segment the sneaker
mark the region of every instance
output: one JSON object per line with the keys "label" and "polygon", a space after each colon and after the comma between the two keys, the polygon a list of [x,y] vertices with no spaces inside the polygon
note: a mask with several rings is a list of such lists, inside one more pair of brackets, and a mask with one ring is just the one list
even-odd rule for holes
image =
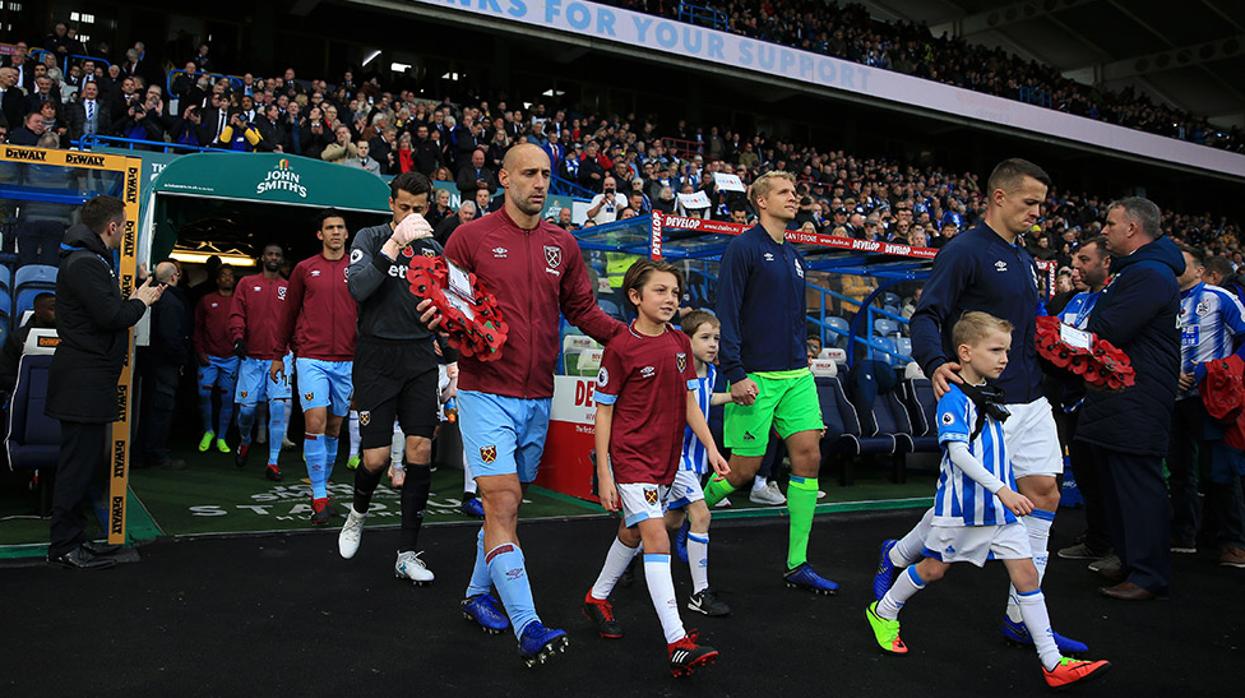
{"label": "sneaker", "polygon": [[605,639],[621,639],[624,635],[621,626],[616,619],[613,612],[612,605],[608,599],[602,600],[594,598],[589,590],[584,599],[583,610],[584,615],[595,624],[599,635]]}
{"label": "sneaker", "polygon": [[417,586],[421,586],[432,583],[435,578],[434,574],[430,571],[420,557],[423,552],[407,551],[399,552],[394,567],[395,578],[408,580]]}
{"label": "sneaker", "polygon": [[340,532],[338,541],[341,558],[352,559],[360,546],[366,514],[360,514],[351,509]]}
{"label": "sneaker", "polygon": [[216,448],[218,452],[224,454],[228,454],[232,452],[232,450],[228,445],[224,438],[218,438],[215,442]]}
{"label": "sneaker", "polygon": [[688,610],[695,611],[711,617],[721,617],[729,615],[731,610],[728,605],[717,598],[715,592],[710,588],[706,588],[700,592],[692,594],[687,605]]}
{"label": "sneaker", "polygon": [[723,497],[713,508],[729,508],[732,506],[731,501],[728,497]]}
{"label": "sneaker", "polygon": [[283,437],[282,444],[282,450],[290,450],[295,449],[298,445],[287,437]]}
{"label": "sneaker", "polygon": [[279,482],[283,480],[283,475],[278,465],[270,463],[267,466],[265,470],[265,478],[274,482]]}
{"label": "sneaker", "polygon": [[361,462],[361,458],[358,454],[350,456],[350,457],[347,461],[346,466],[347,470],[353,471],[357,469]]}
{"label": "sneaker", "polygon": [[477,497],[464,498],[461,506],[461,510],[464,515],[470,516],[476,518],[484,518],[484,509],[481,500]]}
{"label": "sneaker", "polygon": [[1119,574],[1122,570],[1122,562],[1118,555],[1113,553],[1094,561],[1090,563],[1087,567],[1089,571],[1109,576],[1115,574]]}
{"label": "sneaker", "polygon": [[876,600],[880,601],[893,585],[900,569],[894,565],[889,556],[890,552],[898,542],[896,539],[888,539],[882,543],[878,562],[873,583],[873,592]]}
{"label": "sneaker", "polygon": [[[1005,615],[1001,628],[1002,635],[1006,641],[1014,645],[1028,647],[1034,647],[1034,642],[1024,622],[1015,622]],[[1089,649],[1086,644],[1063,636],[1052,630],[1053,638],[1059,651],[1065,655],[1078,655],[1087,653]]]}
{"label": "sneaker", "polygon": [[1222,566],[1238,568],[1245,568],[1245,550],[1234,546],[1225,546],[1222,550],[1219,559],[1219,565]]}
{"label": "sneaker", "polygon": [[235,452],[235,465],[237,468],[241,468],[245,467],[249,450],[249,443],[240,443]]}
{"label": "sneaker", "polygon": [[316,526],[322,526],[328,524],[332,516],[332,512],[330,507],[328,498],[321,498],[313,499],[312,504],[313,513],[310,518],[310,522]]}
{"label": "sneaker", "polygon": [[1097,678],[1111,668],[1110,662],[1103,660],[1093,661],[1072,659],[1067,657],[1061,657],[1060,661],[1053,670],[1042,669],[1048,687],[1059,689],[1080,683],[1085,683]]}
{"label": "sneaker", "polygon": [[805,562],[797,567],[786,572],[784,578],[787,587],[795,589],[804,589],[822,595],[832,595],[837,593],[839,586],[836,582],[823,578],[815,572],[809,563]]}
{"label": "sneaker", "polygon": [[826,492],[822,490],[818,490],[817,495],[817,500],[821,500],[826,498],[827,494]]}
{"label": "sneaker", "polygon": [[684,522],[676,533],[674,539],[674,552],[683,563],[688,562],[688,555],[687,546],[688,534],[690,531],[690,521],[685,518]]}
{"label": "sneaker", "polygon": [[199,452],[206,452],[210,447],[215,437],[214,433],[209,431],[204,433],[198,445]]}
{"label": "sneaker", "polygon": [[461,601],[461,607],[464,618],[474,622],[485,632],[489,634],[500,634],[510,628],[510,622],[498,600],[490,592],[470,597]]}
{"label": "sneaker", "polygon": [[1174,538],[1171,540],[1170,552],[1181,554],[1197,554],[1196,540],[1192,538]]}
{"label": "sneaker", "polygon": [[786,499],[775,482],[769,482],[764,488],[758,489],[752,489],[748,499],[753,503],[766,506],[780,506],[786,504]]}
{"label": "sneaker", "polygon": [[1107,555],[1107,551],[1096,550],[1083,542],[1060,549],[1057,553],[1058,557],[1062,559],[1079,560],[1097,560],[1102,558]]}
{"label": "sneaker", "polygon": [[522,630],[518,649],[521,659],[528,668],[545,663],[558,654],[563,653],[570,644],[565,631],[560,629],[547,628],[538,620],[533,620]]}
{"label": "sneaker", "polygon": [[698,668],[710,665],[719,658],[719,652],[715,649],[708,646],[697,645],[689,634],[682,639],[667,646],[669,659],[669,664],[672,675],[677,678],[689,676]]}
{"label": "sneaker", "polygon": [[876,642],[882,651],[892,654],[902,655],[907,653],[908,649],[900,637],[900,624],[898,620],[889,620],[879,617],[876,613],[878,602],[874,601],[866,608],[866,618],[873,632]]}

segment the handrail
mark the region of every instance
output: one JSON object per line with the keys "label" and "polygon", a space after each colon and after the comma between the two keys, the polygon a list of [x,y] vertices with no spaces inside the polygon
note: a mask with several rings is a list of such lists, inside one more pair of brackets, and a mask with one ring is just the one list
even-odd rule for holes
{"label": "handrail", "polygon": [[180,143],[127,138],[107,135],[91,134],[77,140],[71,141],[71,145],[86,150],[99,146],[128,146],[130,150],[134,150],[136,146],[149,146],[161,148],[166,152],[184,151],[191,152],[225,152],[229,153],[242,152],[229,149],[200,146],[194,146]]}
{"label": "handrail", "polygon": [[569,195],[573,197],[579,197],[586,198],[590,200],[597,194],[589,189],[569,180],[564,179],[555,174],[551,176],[551,192],[557,195]]}
{"label": "handrail", "polygon": [[244,79],[240,76],[226,74],[206,71],[197,71],[194,73],[190,73],[184,69],[175,68],[169,70],[166,76],[166,97],[172,95],[172,81],[176,75],[181,74],[189,75],[195,78],[205,75],[214,79],[223,77],[229,79],[230,83],[236,87],[240,87],[244,85]]}
{"label": "handrail", "polygon": [[[64,74],[65,79],[68,80],[69,62],[71,58],[79,59],[84,61],[89,60],[101,64],[105,67],[113,65],[106,58],[79,54],[66,54],[61,68]],[[27,51],[33,58],[37,55],[45,54],[53,52],[40,48],[32,48]],[[42,62],[36,58],[36,62]]]}

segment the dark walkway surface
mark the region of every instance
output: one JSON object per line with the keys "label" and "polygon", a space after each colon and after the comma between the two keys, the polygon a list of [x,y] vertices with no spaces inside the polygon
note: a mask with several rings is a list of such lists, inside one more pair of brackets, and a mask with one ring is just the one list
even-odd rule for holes
{"label": "dark walkway surface", "polygon": [[[613,596],[628,637],[611,642],[598,639],[580,615],[579,604],[610,542],[614,524],[601,520],[529,524],[521,529],[539,609],[547,623],[570,629],[572,646],[558,663],[528,671],[516,659],[513,636],[486,636],[460,618],[457,606],[469,569],[475,529],[443,526],[425,531],[426,556],[439,581],[420,590],[391,579],[395,531],[370,531],[355,561],[338,559],[335,531],[312,534],[153,544],[142,549],[143,561],[103,572],[79,573],[42,567],[0,568],[0,592],[5,600],[0,695],[339,695],[535,695],[894,696],[1015,696],[1047,694],[1034,653],[1004,646],[996,633],[1006,597],[1003,567],[958,567],[941,583],[915,597],[903,615],[910,655],[899,659],[875,653],[863,616],[877,544],[886,535],[901,534],[918,513],[821,517],[815,525],[811,558],[845,588],[838,597],[815,597],[783,588],[779,578],[786,541],[786,521],[728,522],[712,530],[712,581],[737,611],[728,619],[706,619],[684,611],[684,621],[722,651],[723,661],[688,680],[674,681],[665,670],[663,640],[642,579]],[[1180,557],[1176,563],[1178,591],[1171,600],[1130,606],[1096,597],[1097,579],[1079,563],[1053,559],[1046,590],[1055,626],[1117,664],[1111,675],[1077,693],[1098,696],[1234,695],[1238,690],[1245,643],[1245,573],[1215,566],[1212,557]],[[1079,527],[1079,516],[1070,513],[1056,522],[1055,545],[1065,544]],[[676,582],[682,603],[689,588],[686,567],[676,562]]]}

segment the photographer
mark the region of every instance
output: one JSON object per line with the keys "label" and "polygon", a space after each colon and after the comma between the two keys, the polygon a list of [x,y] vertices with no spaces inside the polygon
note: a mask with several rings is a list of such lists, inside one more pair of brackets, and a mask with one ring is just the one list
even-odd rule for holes
{"label": "photographer", "polygon": [[175,123],[170,135],[173,143],[192,146],[199,146],[199,132],[202,121],[202,112],[198,106],[190,105],[185,108],[180,119]]}
{"label": "photographer", "polygon": [[594,196],[586,213],[587,218],[597,225],[613,222],[617,219],[618,212],[627,207],[627,200],[625,196],[617,192],[616,181],[612,175],[606,175],[603,181],[602,193]]}
{"label": "photographer", "polygon": [[126,138],[153,141],[160,141],[164,140],[165,124],[162,116],[163,108],[163,102],[156,94],[149,94],[146,99],[132,103],[127,109],[119,130],[120,135]]}
{"label": "photographer", "polygon": [[237,151],[254,152],[262,141],[262,137],[254,124],[247,120],[242,113],[231,113],[228,123],[221,133],[216,144],[218,147],[222,147]]}

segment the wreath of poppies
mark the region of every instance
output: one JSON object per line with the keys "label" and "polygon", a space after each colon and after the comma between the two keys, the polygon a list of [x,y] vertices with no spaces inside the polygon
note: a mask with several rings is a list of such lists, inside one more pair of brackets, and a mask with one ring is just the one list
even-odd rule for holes
{"label": "wreath of poppies", "polygon": [[[473,273],[468,275],[475,294],[475,300],[463,299],[456,294],[457,304],[451,300],[447,291],[449,283],[449,270],[443,256],[415,257],[409,260],[407,275],[411,293],[422,300],[431,300],[441,316],[440,329],[448,335],[448,343],[465,356],[474,356],[478,361],[487,362],[499,359],[508,334],[508,326],[502,315],[495,296],[484,287]],[[468,306],[470,313],[464,312],[459,306]]]}
{"label": "wreath of poppies", "polygon": [[1039,355],[1053,365],[1082,377],[1089,386],[1109,390],[1119,390],[1135,384],[1135,371],[1127,355],[1108,341],[1091,333],[1092,340],[1091,349],[1085,349],[1068,345],[1061,338],[1061,321],[1055,316],[1037,317],[1036,326],[1036,342]]}

